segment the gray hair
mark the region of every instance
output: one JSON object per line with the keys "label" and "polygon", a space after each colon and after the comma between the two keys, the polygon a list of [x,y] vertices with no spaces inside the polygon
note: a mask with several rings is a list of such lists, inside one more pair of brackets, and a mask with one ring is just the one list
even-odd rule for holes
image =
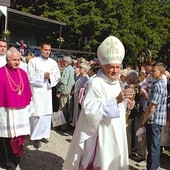
{"label": "gray hair", "polygon": [[19,51],[14,47],[13,47],[9,48],[9,49],[6,54],[6,59],[8,60],[11,56],[11,54],[18,54],[21,58],[21,55]]}
{"label": "gray hair", "polygon": [[87,71],[85,72],[88,72],[90,68],[90,64],[87,62],[83,62],[85,63],[81,63],[80,66],[81,67]]}
{"label": "gray hair", "polygon": [[120,71],[120,75],[127,77],[130,71],[128,69],[124,69]]}
{"label": "gray hair", "polygon": [[72,63],[72,58],[69,56],[64,56],[63,59],[68,63],[66,64],[71,65]]}
{"label": "gray hair", "polygon": [[134,82],[135,83],[138,77],[138,73],[139,74],[136,70],[129,70],[128,76],[131,78],[132,82]]}

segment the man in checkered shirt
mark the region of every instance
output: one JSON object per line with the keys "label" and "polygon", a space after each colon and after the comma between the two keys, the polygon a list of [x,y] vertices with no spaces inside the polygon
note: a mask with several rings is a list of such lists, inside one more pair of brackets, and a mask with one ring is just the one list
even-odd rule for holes
{"label": "man in checkered shirt", "polygon": [[141,126],[145,126],[146,128],[146,132],[147,148],[148,152],[147,159],[147,170],[154,170],[158,169],[160,158],[160,139],[162,126],[166,126],[167,103],[167,87],[165,83],[162,78],[163,75],[165,71],[166,67],[163,63],[156,63],[152,65],[151,74],[155,81],[152,85],[151,90],[149,97],[149,105],[144,115],[144,118],[141,124]]}

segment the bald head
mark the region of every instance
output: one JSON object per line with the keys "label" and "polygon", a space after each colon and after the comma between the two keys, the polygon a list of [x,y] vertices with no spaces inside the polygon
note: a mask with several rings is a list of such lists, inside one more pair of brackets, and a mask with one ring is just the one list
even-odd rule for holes
{"label": "bald head", "polygon": [[15,47],[11,47],[11,49],[10,47],[6,54],[7,61],[9,57],[10,59],[10,56],[16,54],[14,55],[19,55],[21,57],[20,53]]}

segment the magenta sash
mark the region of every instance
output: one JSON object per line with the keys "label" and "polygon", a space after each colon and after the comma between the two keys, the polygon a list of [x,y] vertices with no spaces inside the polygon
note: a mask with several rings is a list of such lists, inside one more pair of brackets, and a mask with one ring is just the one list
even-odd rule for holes
{"label": "magenta sash", "polygon": [[19,137],[15,137],[10,139],[10,143],[12,150],[13,154],[20,156],[22,156],[23,152],[23,147],[25,136],[17,136]]}

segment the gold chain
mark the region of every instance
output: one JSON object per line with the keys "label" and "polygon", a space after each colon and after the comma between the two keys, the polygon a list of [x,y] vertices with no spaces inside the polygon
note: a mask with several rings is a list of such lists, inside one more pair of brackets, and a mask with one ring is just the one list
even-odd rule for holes
{"label": "gold chain", "polygon": [[19,75],[19,84],[16,84],[13,80],[8,71],[6,67],[5,68],[5,69],[8,80],[10,86],[13,91],[18,91],[18,95],[22,95],[20,94],[22,93],[24,89],[24,85],[22,77],[20,72],[18,68],[17,70]]}

